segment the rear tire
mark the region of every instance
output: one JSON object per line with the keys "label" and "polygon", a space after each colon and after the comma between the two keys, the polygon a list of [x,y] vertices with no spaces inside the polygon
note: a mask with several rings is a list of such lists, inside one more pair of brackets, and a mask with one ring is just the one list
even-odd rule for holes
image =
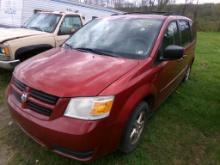
{"label": "rear tire", "polygon": [[147,119],[147,115],[149,111],[149,105],[145,102],[141,102],[135,109],[130,118],[127,124],[122,141],[120,146],[120,150],[124,153],[129,153],[136,149],[137,146],[143,134],[144,129]]}
{"label": "rear tire", "polygon": [[190,65],[192,64],[188,65],[185,75],[183,81],[184,82],[188,81],[189,79],[190,78],[192,65]]}

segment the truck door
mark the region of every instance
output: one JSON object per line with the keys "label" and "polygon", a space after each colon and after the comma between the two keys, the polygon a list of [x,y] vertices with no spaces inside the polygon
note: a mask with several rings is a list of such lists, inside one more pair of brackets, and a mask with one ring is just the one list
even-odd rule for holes
{"label": "truck door", "polygon": [[59,46],[63,44],[64,42],[65,41],[72,35],[80,28],[82,27],[82,23],[81,19],[79,15],[66,15],[61,24],[57,35],[56,38],[56,42],[57,46]]}

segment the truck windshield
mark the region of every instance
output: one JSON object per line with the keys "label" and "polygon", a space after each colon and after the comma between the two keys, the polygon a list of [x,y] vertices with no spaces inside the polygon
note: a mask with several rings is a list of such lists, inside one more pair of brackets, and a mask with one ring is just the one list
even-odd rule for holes
{"label": "truck windshield", "polygon": [[64,45],[64,47],[69,48],[76,49],[80,51],[90,51],[90,52],[102,55],[107,55],[128,58],[132,58],[136,59],[141,58],[148,56],[155,39],[158,35],[160,28],[162,24],[162,20],[148,19],[144,18],[136,18],[116,17],[110,17],[112,18],[99,19],[92,21],[86,25],[73,35]]}
{"label": "truck windshield", "polygon": [[61,15],[48,13],[38,13],[34,14],[25,24],[24,27],[27,28],[36,30],[41,31],[52,33],[55,29],[57,25],[58,24],[61,17]]}

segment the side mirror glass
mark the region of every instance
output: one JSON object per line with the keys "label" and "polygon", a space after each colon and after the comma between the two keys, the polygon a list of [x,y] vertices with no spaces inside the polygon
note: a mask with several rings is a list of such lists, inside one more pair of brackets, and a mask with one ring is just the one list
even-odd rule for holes
{"label": "side mirror glass", "polygon": [[162,57],[161,59],[162,61],[167,60],[176,60],[182,58],[184,54],[184,48],[180,46],[175,45],[171,45],[167,47],[166,47]]}

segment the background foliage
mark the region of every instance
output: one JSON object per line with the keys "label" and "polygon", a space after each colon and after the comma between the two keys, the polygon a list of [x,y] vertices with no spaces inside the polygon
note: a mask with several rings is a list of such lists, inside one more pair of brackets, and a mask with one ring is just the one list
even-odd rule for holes
{"label": "background foliage", "polygon": [[167,4],[163,4],[160,6],[151,6],[133,7],[135,6],[127,7],[118,7],[118,9],[123,11],[130,12],[140,12],[159,11],[167,11],[172,12],[192,18],[196,23],[197,21],[197,30],[200,31],[216,31],[220,32],[220,4],[190,4],[185,3],[187,4],[171,4],[173,5]]}

